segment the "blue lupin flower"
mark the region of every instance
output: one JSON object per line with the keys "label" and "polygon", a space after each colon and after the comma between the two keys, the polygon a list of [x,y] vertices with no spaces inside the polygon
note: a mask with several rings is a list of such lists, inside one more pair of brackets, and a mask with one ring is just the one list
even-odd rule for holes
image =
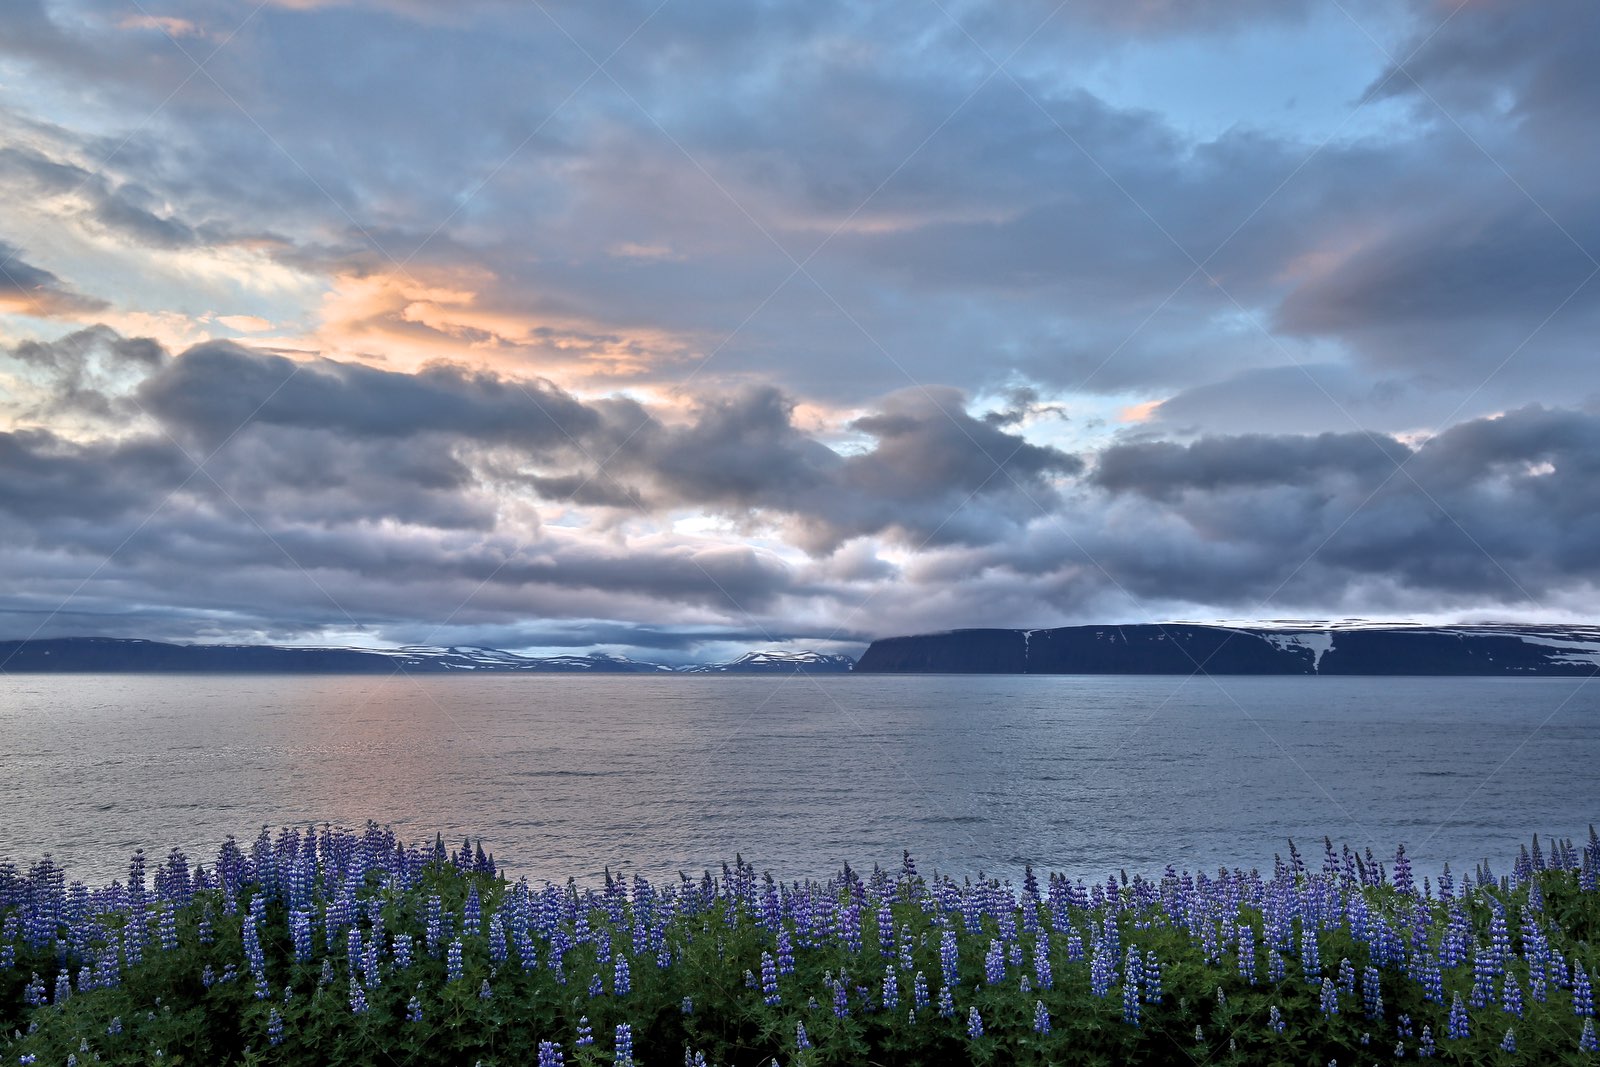
{"label": "blue lupin flower", "polygon": [[365,1014],[370,1008],[366,998],[364,989],[353,977],[350,982],[349,1004],[352,1014],[359,1015]]}
{"label": "blue lupin flower", "polygon": [[1145,986],[1145,1004],[1160,1004],[1163,995],[1162,980],[1162,967],[1159,959],[1153,949],[1146,952],[1143,967],[1143,974]]}
{"label": "blue lupin flower", "polygon": [[588,997],[593,998],[604,995],[604,990],[603,981],[598,973],[592,974],[588,989]]}
{"label": "blue lupin flower", "polygon": [[682,1014],[687,1016],[694,1014],[694,1003],[691,997],[686,996],[682,1000],[680,1006],[680,1010]]}
{"label": "blue lupin flower", "polygon": [[1042,1035],[1048,1035],[1051,1031],[1049,1014],[1042,1001],[1036,1000],[1034,1012],[1033,1028],[1035,1033]]}
{"label": "blue lupin flower", "polygon": [[631,990],[631,974],[626,956],[619,951],[615,958],[613,990],[616,996],[627,996]]}
{"label": "blue lupin flower", "polygon": [[1383,1016],[1383,1008],[1379,972],[1373,966],[1368,966],[1363,970],[1362,981],[1362,991],[1366,1012],[1369,1018],[1377,1019]]}
{"label": "blue lupin flower", "polygon": [[1447,1027],[1447,1036],[1454,1041],[1470,1037],[1470,1029],[1467,1011],[1461,1000],[1460,993],[1456,992],[1453,996],[1453,1000]]}
{"label": "blue lupin flower", "polygon": [[949,986],[942,986],[938,1000],[938,1009],[941,1016],[947,1018],[953,1018],[955,1011],[952,994]]}
{"label": "blue lupin flower", "polygon": [[1514,1030],[1509,1027],[1500,1043],[1500,1047],[1504,1052],[1513,1053],[1517,1052]]}
{"label": "blue lupin flower", "polygon": [[1125,959],[1122,1018],[1126,1024],[1136,1027],[1140,1027],[1141,1009],[1141,995],[1142,959],[1136,947],[1129,946]]}
{"label": "blue lupin flower", "polygon": [[284,1024],[283,1019],[277,1008],[273,1007],[269,1012],[267,1027],[267,1033],[270,1045],[276,1047],[284,1041]]}
{"label": "blue lupin flower", "polygon": [[447,980],[452,983],[461,979],[464,971],[463,958],[463,946],[460,938],[453,938],[449,944],[447,956]]}
{"label": "blue lupin flower", "polygon": [[985,982],[990,985],[998,985],[1003,982],[1006,970],[1006,963],[1004,951],[999,941],[992,939],[985,960]]}
{"label": "blue lupin flower", "polygon": [[634,1063],[633,1054],[633,1038],[630,1024],[623,1023],[617,1025],[614,1036],[615,1040],[615,1047],[614,1062],[617,1067],[633,1067]]}
{"label": "blue lupin flower", "polygon": [[1580,1017],[1586,1017],[1594,1015],[1594,1007],[1591,981],[1586,970],[1574,961],[1573,966],[1572,991],[1573,1012]]}
{"label": "blue lupin flower", "polygon": [[881,1002],[884,1010],[891,1010],[898,1007],[899,1002],[898,983],[893,964],[886,966],[881,991]]}
{"label": "blue lupin flower", "polygon": [[796,1027],[796,1047],[798,1051],[803,1051],[811,1049],[813,1047],[809,1039],[803,1022],[797,1022]]}
{"label": "blue lupin flower", "polygon": [[793,975],[795,968],[791,939],[787,927],[780,926],[777,937],[777,961],[779,973],[783,975]]}
{"label": "blue lupin flower", "polygon": [[1241,977],[1247,984],[1254,985],[1256,976],[1256,950],[1253,926],[1247,923],[1237,924],[1237,944],[1238,970]]}
{"label": "blue lupin flower", "polygon": [[1286,1025],[1283,1019],[1278,1005],[1275,1003],[1269,1007],[1269,1016],[1268,1025],[1274,1032],[1281,1035],[1284,1032]]}
{"label": "blue lupin flower", "polygon": [[1325,977],[1322,981],[1320,1003],[1320,1010],[1326,1016],[1333,1016],[1339,1013],[1337,989],[1332,980]]}
{"label": "blue lupin flower", "polygon": [[967,1029],[969,1039],[976,1040],[984,1035],[983,1022],[975,1004],[969,1010]]}
{"label": "blue lupin flower", "polygon": [[1304,976],[1309,983],[1316,984],[1321,969],[1318,939],[1314,925],[1306,923],[1302,926],[1301,949],[1301,960]]}
{"label": "blue lupin flower", "polygon": [[1503,1011],[1520,1019],[1523,1014],[1523,999],[1520,985],[1515,975],[1508,971],[1503,977],[1502,1000],[1502,1007]]}
{"label": "blue lupin flower", "polygon": [[412,964],[413,940],[410,934],[396,934],[393,938],[393,945],[394,965],[396,969],[403,970],[409,969]]}
{"label": "blue lupin flower", "polygon": [[1423,1058],[1431,1058],[1436,1050],[1436,1046],[1430,1025],[1424,1025],[1419,1046],[1419,1055]]}
{"label": "blue lupin flower", "polygon": [[1035,983],[1040,990],[1047,991],[1053,989],[1053,974],[1048,951],[1048,938],[1042,933],[1035,939],[1033,956]]}
{"label": "blue lupin flower", "polygon": [[955,935],[953,931],[946,929],[941,936],[940,959],[944,987],[951,988],[959,984],[957,948]]}
{"label": "blue lupin flower", "polygon": [[409,1023],[418,1023],[422,1021],[424,1016],[421,1003],[417,996],[413,995],[408,1000],[406,1018]]}
{"label": "blue lupin flower", "polygon": [[777,1006],[781,1001],[777,982],[776,965],[774,960],[769,952],[763,951],[761,955],[761,980],[764,1003],[768,1006]]}
{"label": "blue lupin flower", "polygon": [[1600,1050],[1600,1045],[1597,1041],[1593,1018],[1585,1018],[1580,1036],[1578,1048],[1581,1052],[1592,1053]]}
{"label": "blue lupin flower", "polygon": [[575,1047],[582,1048],[592,1046],[593,1042],[592,1029],[587,1016],[585,1015],[580,1017],[577,1027],[577,1037],[575,1041]]}
{"label": "blue lupin flower", "polygon": [[548,1040],[544,1040],[539,1043],[537,1053],[537,1067],[564,1067],[564,1056],[560,1044]]}
{"label": "blue lupin flower", "polygon": [[482,982],[478,993],[479,999],[487,1001],[493,998],[492,986],[486,977]]}
{"label": "blue lupin flower", "polygon": [[915,973],[913,981],[913,1007],[917,1010],[925,1009],[929,1003],[928,987],[923,972],[919,970]]}

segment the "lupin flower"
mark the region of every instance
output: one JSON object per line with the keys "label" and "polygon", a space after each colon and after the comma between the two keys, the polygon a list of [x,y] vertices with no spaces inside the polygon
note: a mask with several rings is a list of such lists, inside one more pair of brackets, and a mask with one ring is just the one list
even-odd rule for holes
{"label": "lupin flower", "polygon": [[406,1018],[408,1023],[418,1023],[422,1021],[424,1016],[423,1009],[420,1001],[417,996],[412,995],[409,1000],[407,1006]]}
{"label": "lupin flower", "polygon": [[1153,949],[1147,951],[1144,959],[1142,975],[1144,979],[1146,1004],[1160,1004],[1163,995],[1162,980],[1162,966]]}
{"label": "lupin flower", "polygon": [[1514,974],[1508,972],[1503,976],[1502,1005],[1503,1011],[1518,1018],[1522,1018],[1524,1005],[1520,985]]}
{"label": "lupin flower", "polygon": [[267,1027],[267,1033],[270,1045],[276,1047],[284,1041],[284,1021],[277,1007],[272,1007],[269,1012]]}
{"label": "lupin flower", "polygon": [[983,1022],[976,1006],[970,1006],[967,1024],[968,1039],[975,1040],[981,1038],[984,1034]]}
{"label": "lupin flower", "polygon": [[461,979],[464,971],[463,958],[463,946],[460,938],[454,938],[449,945],[447,955],[447,980],[452,983]]}
{"label": "lupin flower", "polygon": [[1142,960],[1138,950],[1133,946],[1129,946],[1125,961],[1123,992],[1122,1018],[1126,1024],[1136,1027],[1141,1026],[1141,994]]}
{"label": "lupin flower", "polygon": [[763,951],[761,955],[761,981],[764,1003],[768,1006],[777,1006],[781,1001],[777,982],[776,965],[774,960],[769,952]]}
{"label": "lupin flower", "polygon": [[1366,1012],[1369,1017],[1374,1019],[1381,1018],[1383,1014],[1383,1008],[1379,972],[1373,966],[1368,966],[1363,970],[1362,981],[1362,991]]}
{"label": "lupin flower", "polygon": [[1500,1044],[1500,1048],[1504,1051],[1510,1053],[1515,1053],[1517,1049],[1514,1032],[1513,1028],[1508,1028]]}
{"label": "lupin flower", "polygon": [[1309,983],[1316,984],[1319,977],[1321,968],[1319,950],[1319,944],[1314,925],[1307,923],[1302,926],[1301,949],[1301,959],[1304,976]]}
{"label": "lupin flower", "polygon": [[369,1005],[362,987],[353,977],[350,981],[349,1004],[352,1014],[359,1015],[365,1014],[369,1009]]}
{"label": "lupin flower", "polygon": [[1034,1032],[1041,1035],[1048,1035],[1051,1031],[1049,1014],[1042,1001],[1036,1000],[1034,1012],[1033,1025]]}
{"label": "lupin flower", "polygon": [[410,934],[396,934],[393,938],[393,945],[394,965],[396,969],[403,970],[409,969],[412,963],[413,940]]}
{"label": "lupin flower", "polygon": [[1453,996],[1453,1000],[1448,1022],[1447,1035],[1452,1040],[1464,1039],[1470,1037],[1470,1027],[1466,1009],[1461,1000],[1460,993],[1456,992]]}
{"label": "lupin flower", "polygon": [[990,985],[998,985],[1003,982],[1006,970],[1006,962],[1003,948],[998,940],[991,940],[985,960],[985,982]]}
{"label": "lupin flower", "polygon": [[631,975],[626,956],[618,952],[615,959],[613,990],[616,996],[627,996],[631,990]]}
{"label": "lupin flower", "polygon": [[943,1017],[950,1018],[954,1016],[955,1012],[951,991],[948,986],[942,986],[939,994],[938,1005],[939,1014]]}
{"label": "lupin flower", "polygon": [[622,1023],[616,1027],[614,1036],[615,1040],[615,1047],[614,1062],[617,1067],[633,1067],[634,1063],[633,1054],[633,1038],[630,1024]]}
{"label": "lupin flower", "polygon": [[803,1022],[796,1022],[796,1047],[798,1051],[803,1051],[811,1049],[813,1047],[809,1039]]}
{"label": "lupin flower", "polygon": [[1592,1053],[1600,1050],[1600,1045],[1597,1041],[1593,1018],[1584,1018],[1578,1047],[1581,1052]]}
{"label": "lupin flower", "polygon": [[1572,996],[1573,1013],[1580,1017],[1588,1017],[1593,1015],[1594,1009],[1591,980],[1586,970],[1574,961],[1573,966]]}
{"label": "lupin flower", "polygon": [[564,1057],[560,1044],[548,1040],[544,1040],[539,1043],[537,1053],[537,1067],[564,1067]]}
{"label": "lupin flower", "polygon": [[1436,1050],[1436,1046],[1430,1025],[1424,1025],[1419,1046],[1419,1053],[1422,1058],[1431,1058]]}
{"label": "lupin flower", "polygon": [[587,1015],[580,1017],[577,1027],[577,1037],[575,1041],[575,1047],[582,1048],[591,1046],[593,1042],[592,1030]]}
{"label": "lupin flower", "polygon": [[1269,1014],[1268,1025],[1274,1032],[1281,1035],[1284,1032],[1286,1025],[1283,1019],[1278,1005],[1275,1003],[1269,1006]]}
{"label": "lupin flower", "polygon": [[951,988],[959,984],[958,964],[956,940],[954,932],[946,929],[941,936],[940,959],[943,983],[946,988]]}
{"label": "lupin flower", "polygon": [[929,995],[925,975],[920,970],[915,973],[913,980],[913,1010],[925,1009],[929,1003]]}
{"label": "lupin flower", "polygon": [[479,999],[486,1001],[492,999],[493,995],[492,989],[489,981],[486,977],[482,982],[478,993]]}
{"label": "lupin flower", "polygon": [[1254,985],[1256,973],[1256,952],[1253,925],[1246,923],[1241,923],[1236,926],[1238,967],[1239,975],[1247,984]]}
{"label": "lupin flower", "polygon": [[1331,979],[1325,977],[1322,981],[1320,1003],[1320,1010],[1326,1016],[1333,1016],[1339,1014],[1337,988]]}
{"label": "lupin flower", "polygon": [[892,1010],[898,1007],[899,1001],[898,984],[896,974],[893,965],[886,965],[881,992],[881,1002],[884,1010]]}

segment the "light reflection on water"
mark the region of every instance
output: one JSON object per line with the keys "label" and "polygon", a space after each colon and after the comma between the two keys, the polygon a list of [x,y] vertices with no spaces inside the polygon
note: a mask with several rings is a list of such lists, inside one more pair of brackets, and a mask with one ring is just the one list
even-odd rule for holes
{"label": "light reflection on water", "polygon": [[591,880],[609,865],[658,876],[715,866],[737,853],[784,878],[830,874],[842,862],[895,864],[906,847],[924,870],[1016,876],[1025,862],[1087,878],[1181,867],[1269,866],[1291,836],[1315,860],[1324,835],[1387,855],[1403,840],[1422,872],[1489,859],[1502,873],[1528,833],[1580,835],[1600,816],[1600,686],[1559,679],[1478,679],[847,676],[841,677],[462,676],[424,677],[0,676],[0,854],[23,863],[49,852],[75,876],[100,881],[120,874],[133,847],[161,854],[176,843],[207,862],[225,834],[250,837],[264,824],[382,821],[407,838],[480,836],[505,865],[534,878]]}

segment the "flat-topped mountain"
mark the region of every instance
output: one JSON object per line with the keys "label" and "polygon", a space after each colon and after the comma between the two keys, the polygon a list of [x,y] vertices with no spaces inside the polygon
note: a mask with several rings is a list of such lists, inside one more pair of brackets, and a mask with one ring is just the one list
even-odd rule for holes
{"label": "flat-topped mountain", "polygon": [[1095,625],[1026,630],[974,629],[875,640],[856,664],[857,673],[891,673],[1335,675],[1587,676],[1600,672],[1600,627],[1525,625],[1466,625],[1445,627],[1356,623],[1324,624],[1219,625],[1174,623],[1127,625]]}
{"label": "flat-topped mountain", "polygon": [[731,662],[680,667],[632,660],[604,653],[535,657],[494,649],[464,646],[411,646],[392,649],[250,645],[193,645],[120,638],[64,638],[0,642],[0,673],[236,673],[351,674],[428,673],[736,673],[835,672],[851,670],[851,658],[806,651],[765,651],[748,653]]}

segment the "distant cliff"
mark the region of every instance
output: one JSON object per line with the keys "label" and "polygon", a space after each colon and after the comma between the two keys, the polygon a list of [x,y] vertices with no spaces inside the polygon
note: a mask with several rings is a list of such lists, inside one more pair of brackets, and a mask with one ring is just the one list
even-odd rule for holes
{"label": "distant cliff", "polygon": [[851,658],[808,651],[773,650],[748,653],[731,662],[678,667],[638,661],[602,653],[536,657],[487,648],[415,646],[389,649],[247,645],[174,644],[137,639],[105,638],[65,638],[0,641],[0,673],[271,673],[275,674],[556,673],[616,674],[849,672]]}
{"label": "distant cliff", "polygon": [[1373,675],[1588,676],[1600,671],[1600,627],[1478,625],[1450,627],[1343,625],[1234,626],[1183,624],[1077,626],[1034,630],[975,629],[881,639],[872,643],[854,668],[859,673],[1145,674],[1288,675]]}

